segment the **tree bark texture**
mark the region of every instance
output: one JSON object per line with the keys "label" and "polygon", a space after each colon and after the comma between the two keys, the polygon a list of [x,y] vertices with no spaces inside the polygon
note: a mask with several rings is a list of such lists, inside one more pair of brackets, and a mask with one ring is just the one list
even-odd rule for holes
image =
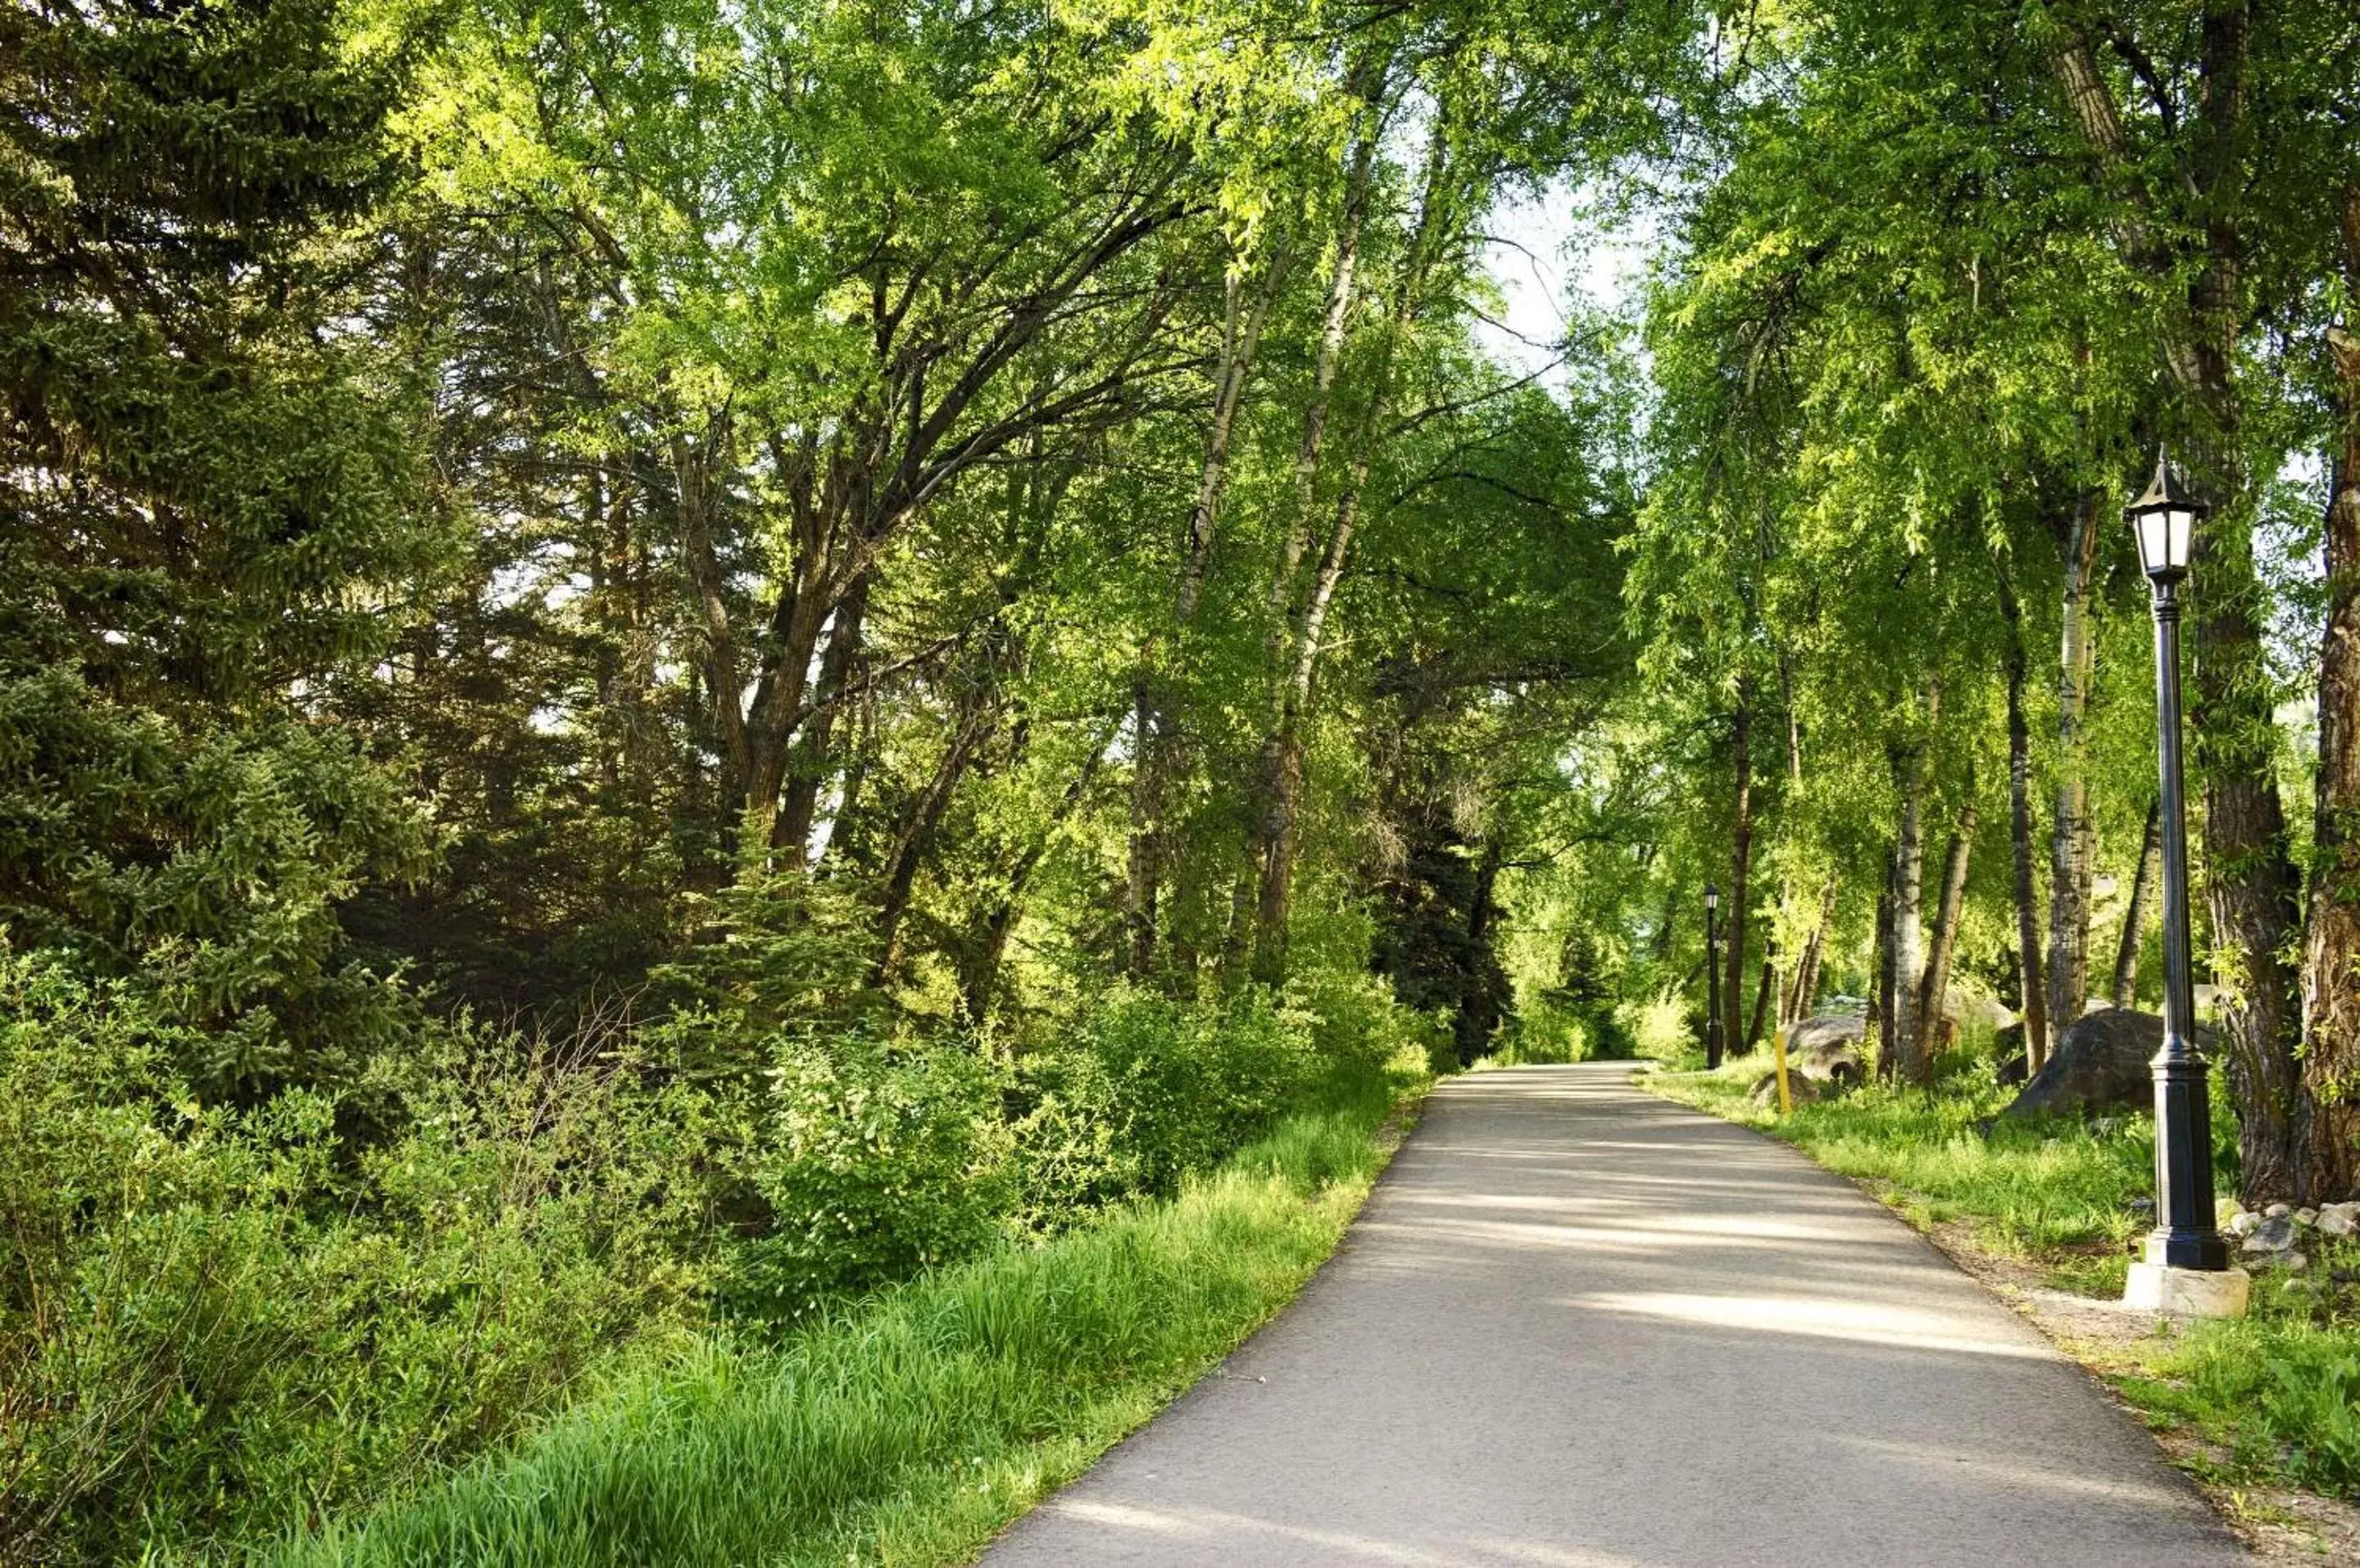
{"label": "tree bark texture", "polygon": [[1868,1022],[1878,1040],[1876,1069],[1879,1076],[1889,1081],[1896,1076],[1896,1056],[1891,1034],[1896,998],[1894,920],[1896,904],[1895,890],[1897,878],[1897,850],[1887,849],[1885,879],[1875,913],[1872,969],[1874,980]]}
{"label": "tree bark texture", "polygon": [[2190,723],[2191,757],[2202,794],[2205,900],[2213,941],[2231,967],[2222,1020],[2223,1076],[2240,1120],[2241,1197],[2251,1205],[2291,1196],[2307,1186],[2304,1089],[2297,1057],[2301,1025],[2297,977],[2282,955],[2297,928],[2299,884],[2274,772],[2277,741],[2260,630],[2262,593],[2250,539],[2255,499],[2242,446],[2242,396],[2236,377],[2244,258],[2241,201],[2249,176],[2245,147],[2251,4],[2220,0],[2202,11],[2198,106],[2186,147],[2187,218],[2202,236],[2192,258],[2158,237],[2181,225],[2155,221],[2152,190],[2138,179],[2121,123],[2087,38],[2070,27],[2060,31],[2059,74],[2114,198],[2113,239],[2126,263],[2160,279],[2189,276],[2186,313],[2163,321],[2160,348],[2168,376],[2202,418],[2187,453],[2200,490],[2215,507],[2196,539],[2189,594],[2195,670]]}
{"label": "tree bark texture", "polygon": [[1243,277],[1233,272],[1228,280],[1219,364],[1205,455],[1180,566],[1168,640],[1143,651],[1134,682],[1135,756],[1126,914],[1130,933],[1128,966],[1132,974],[1146,975],[1153,964],[1158,921],[1158,903],[1170,831],[1167,816],[1173,779],[1184,765],[1185,746],[1170,693],[1173,663],[1183,659],[1203,593],[1229,474],[1231,436],[1267,315],[1287,269],[1283,239],[1263,264],[1261,279],[1248,299]]}
{"label": "tree bark texture", "polygon": [[1900,798],[1899,822],[1895,848],[1892,928],[1893,1000],[1886,1028],[1896,1077],[1910,1083],[1926,1083],[1931,1062],[1915,1002],[1925,967],[1923,909],[1924,856],[1923,814],[1928,791],[1934,726],[1939,709],[1939,689],[1929,687],[1925,706],[1925,734],[1896,753],[1894,765]]}
{"label": "tree bark texture", "polygon": [[1749,884],[1753,834],[1752,732],[1754,702],[1750,681],[1742,684],[1732,723],[1732,838],[1726,942],[1722,992],[1723,1020],[1722,1038],[1732,1052],[1746,1036],[1743,1015],[1747,935],[1751,921]]}
{"label": "tree bark texture", "polygon": [[[2307,1184],[2297,1195],[2305,1202],[2336,1201],[2360,1195],[2360,325],[2348,321],[2331,334],[2342,426],[2324,535],[2329,602],[2319,670],[2319,757],[2316,779],[2315,862],[2301,976],[2304,1031],[2302,1071],[2308,1105]],[[2348,299],[2360,299],[2360,172],[2355,172],[2343,192],[2342,224]]]}
{"label": "tree bark texture", "polygon": [[1382,132],[1383,71],[1381,68],[1361,109],[1363,118],[1347,158],[1346,183],[1322,331],[1315,354],[1313,381],[1296,451],[1294,497],[1284,542],[1274,565],[1265,608],[1265,667],[1273,673],[1272,717],[1258,755],[1246,802],[1244,851],[1234,887],[1222,964],[1225,977],[1230,977],[1256,949],[1262,880],[1272,848],[1275,820],[1292,816],[1280,799],[1287,766],[1283,724],[1284,682],[1282,669],[1302,561],[1309,544],[1317,486],[1336,376],[1357,288],[1360,248],[1377,146]]}
{"label": "tree bark texture", "polygon": [[2091,623],[2090,598],[2099,533],[2099,497],[2084,491],[2052,525],[2062,564],[2060,659],[2057,689],[2059,721],[2051,847],[2047,1017],[2049,1028],[2061,1031],[2084,1013],[2090,993],[2091,897],[2094,857],[2094,833],[2089,795],[2087,713],[2094,671],[2095,641]]}
{"label": "tree bark texture", "polygon": [[1929,1042],[1940,1040],[1947,1011],[1947,996],[1961,913],[1971,853],[1980,817],[1970,780],[1969,795],[1946,853],[1939,898],[1928,961],[1917,1000],[1921,1037]]}
{"label": "tree bark texture", "polygon": [[2127,901],[2109,994],[2115,1008],[2129,1008],[2135,1004],[2136,970],[2147,909],[2153,900],[2159,870],[2160,841],[2160,799],[2151,800]]}
{"label": "tree bark texture", "polygon": [[1259,884],[1252,925],[1251,972],[1256,979],[1273,985],[1284,977],[1304,768],[1304,735],[1328,615],[1357,531],[1373,454],[1392,409],[1401,343],[1418,316],[1447,227],[1462,215],[1446,109],[1429,132],[1415,229],[1395,280],[1393,297],[1368,400],[1360,415],[1351,463],[1335,505],[1328,536],[1307,590],[1289,596],[1289,615],[1280,622],[1284,648],[1293,646],[1264,755],[1267,759],[1259,871],[1249,859],[1246,878]]}
{"label": "tree bark texture", "polygon": [[2020,606],[2004,565],[1998,574],[2000,604],[2009,631],[2005,659],[2006,715],[2009,746],[2010,822],[2020,1007],[2028,1073],[2038,1073],[2047,1061],[2049,1038],[2038,914],[2034,843],[2030,809],[2029,730],[2024,706],[2027,659],[2022,636]]}
{"label": "tree bark texture", "polygon": [[1773,996],[1776,988],[1775,936],[1765,936],[1759,967],[1758,981],[1753,1007],[1744,1037],[1743,1051],[1749,1053],[1757,1049],[1767,1019]]}

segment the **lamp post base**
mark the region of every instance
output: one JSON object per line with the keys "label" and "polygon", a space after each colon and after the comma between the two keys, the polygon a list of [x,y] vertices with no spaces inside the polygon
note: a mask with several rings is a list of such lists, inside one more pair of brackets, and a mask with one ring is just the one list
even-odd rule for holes
{"label": "lamp post base", "polygon": [[2130,1266],[2124,1301],[2128,1307],[2186,1316],[2239,1318],[2245,1315],[2251,1278],[2244,1269],[2200,1270],[2162,1264],[2134,1262]]}

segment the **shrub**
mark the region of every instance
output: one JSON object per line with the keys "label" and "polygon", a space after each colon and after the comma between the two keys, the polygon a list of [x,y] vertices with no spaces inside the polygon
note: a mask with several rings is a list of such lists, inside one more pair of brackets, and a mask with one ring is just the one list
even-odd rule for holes
{"label": "shrub", "polygon": [[1004,1234],[1013,1201],[999,1070],[961,1043],[885,1042],[855,1030],[826,1037],[805,1032],[779,1038],[763,1105],[753,1181],[770,1212],[770,1233],[739,1247],[729,1289],[736,1306],[759,1317],[793,1318],[828,1301],[907,1278],[928,1267],[966,1258]]}
{"label": "shrub", "polygon": [[1335,1244],[1383,1158],[1370,1138],[1390,1105],[1381,1094],[1353,1110],[1294,1116],[1170,1204],[1135,1210],[1038,1247],[1005,1247],[817,1324],[775,1348],[715,1345],[619,1384],[497,1455],[367,1516],[260,1557],[283,1568],[411,1564],[713,1564],[970,1560],[1016,1511],[1072,1475],[1230,1348],[1292,1293]]}
{"label": "shrub", "polygon": [[[0,1559],[100,1559],[205,1548],[233,1534],[281,1528],[480,1448],[542,1409],[618,1344],[685,1318],[702,1287],[700,1195],[688,1179],[703,1139],[680,1104],[638,1095],[611,1072],[468,1035],[442,1036],[440,1056],[343,1103],[318,1090],[288,1091],[253,1108],[204,1103],[176,1073],[185,1043],[127,987],[82,981],[50,956],[0,954]],[[398,1112],[402,1128],[361,1152],[338,1130],[360,1100]]]}
{"label": "shrub", "polygon": [[1022,1083],[1032,1105],[1015,1128],[1022,1173],[1024,1218],[1033,1225],[1051,1228],[1089,1210],[1138,1196],[1168,1196],[1186,1174],[1207,1170],[1300,1100],[1321,1075],[1322,1060],[1312,1045],[1309,1016],[1280,1007],[1266,992],[1250,991],[1218,1008],[1189,1005],[1126,985],[1113,990],[1073,1020],[1062,1040],[1024,1058]]}
{"label": "shrub", "polygon": [[1325,1072],[1341,1083],[1373,1079],[1394,1065],[1406,1065],[1417,1074],[1430,1071],[1430,1060],[1437,1053],[1447,1054],[1456,1068],[1456,1045],[1446,1022],[1396,1002],[1390,981],[1365,972],[1323,969],[1306,972],[1289,982],[1286,1006],[1308,1020],[1310,1044]]}

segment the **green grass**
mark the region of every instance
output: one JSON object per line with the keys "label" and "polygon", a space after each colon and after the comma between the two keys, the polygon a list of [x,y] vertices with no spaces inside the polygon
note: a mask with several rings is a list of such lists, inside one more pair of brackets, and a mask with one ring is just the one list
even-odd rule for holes
{"label": "green grass", "polygon": [[354,1522],[266,1552],[272,1564],[694,1565],[956,1563],[1164,1405],[1288,1301],[1332,1249],[1386,1158],[1375,1136],[1393,1103],[1386,1091],[1324,1113],[1294,1116],[1171,1203],[1131,1209],[1038,1247],[1007,1249],[880,1296],[776,1347],[711,1345],[574,1409],[516,1448]]}
{"label": "green grass", "polygon": [[[1747,1090],[1769,1067],[1759,1055],[1706,1073],[1661,1073],[1643,1081],[1660,1094],[1788,1140],[1830,1169],[1860,1180],[1920,1226],[1957,1221],[1985,1248],[2036,1263],[2055,1287],[2095,1297],[2120,1296],[2131,1242],[2152,1223],[2136,1202],[2152,1194],[2152,1126],[2142,1116],[1979,1127],[2010,1095],[1972,1071],[1952,1076],[1937,1091],[1897,1091],[1873,1084],[1841,1099],[1798,1106],[1789,1118],[1751,1103]],[[2212,1445],[2200,1465],[2223,1482],[2294,1485],[2360,1500],[2360,1290],[2333,1276],[2360,1270],[2360,1245],[2309,1239],[2311,1268],[2301,1275],[2257,1274],[2250,1317],[2238,1323],[2195,1323],[2128,1342],[2073,1346],[2125,1397],[2161,1426],[2182,1429]],[[2234,1191],[2234,1131],[2226,1116],[2215,1117],[2219,1189]]]}

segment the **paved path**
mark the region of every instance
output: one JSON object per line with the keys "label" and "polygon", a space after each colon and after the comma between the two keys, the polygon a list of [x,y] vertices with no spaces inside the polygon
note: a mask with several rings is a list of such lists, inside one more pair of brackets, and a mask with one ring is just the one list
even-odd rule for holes
{"label": "paved path", "polygon": [[1475,1073],[1443,1083],[1341,1249],[1295,1305],[1185,1398],[1000,1541],[986,1568],[1355,1564],[1620,1568],[1895,1568],[1912,1564],[2213,1566],[2243,1562],[2240,1549],[2143,1433],[2034,1331],[1877,1204],[1786,1147],[1630,1088],[1627,1069],[1601,1063]]}

